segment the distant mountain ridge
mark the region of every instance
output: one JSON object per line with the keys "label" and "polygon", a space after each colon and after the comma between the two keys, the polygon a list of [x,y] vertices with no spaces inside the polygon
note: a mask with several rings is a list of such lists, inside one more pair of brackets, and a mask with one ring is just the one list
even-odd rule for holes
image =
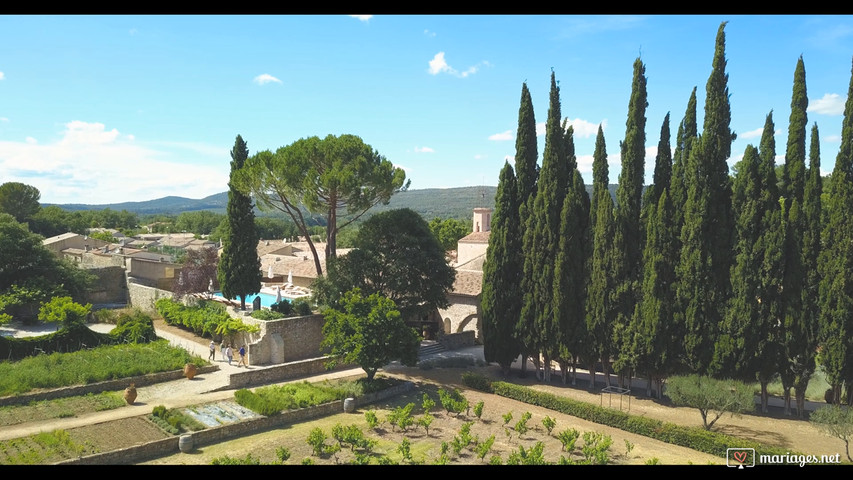
{"label": "distant mountain ridge", "polygon": [[[379,205],[371,209],[368,214],[393,209],[408,208],[418,213],[427,221],[436,218],[470,219],[474,208],[479,207],[494,208],[497,186],[471,186],[469,187],[414,189],[394,194],[388,205]],[[165,214],[176,215],[184,212],[206,210],[225,215],[228,199],[228,192],[222,192],[199,199],[194,199],[176,196],[170,196],[144,201],[94,205],[90,204],[55,204],[66,210],[102,210],[107,208],[117,211],[124,210],[142,215],[153,214]],[[284,215],[279,211],[267,212],[256,211],[258,215]],[[610,190],[615,199],[616,184],[611,184]],[[592,185],[586,185],[588,194],[592,195]]]}

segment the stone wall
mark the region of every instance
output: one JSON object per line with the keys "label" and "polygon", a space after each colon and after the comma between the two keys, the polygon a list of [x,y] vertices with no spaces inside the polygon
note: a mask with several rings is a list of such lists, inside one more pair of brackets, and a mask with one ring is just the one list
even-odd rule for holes
{"label": "stone wall", "polygon": [[128,303],[128,295],[126,278],[124,268],[120,266],[108,266],[97,268],[86,268],[87,272],[95,275],[97,279],[93,286],[89,290],[87,294],[87,302],[94,304],[124,304]]}
{"label": "stone wall", "polygon": [[449,350],[454,350],[465,347],[476,345],[476,339],[474,331],[459,332],[461,333],[446,334],[439,336],[438,341],[439,343]]}
{"label": "stone wall", "polygon": [[[287,380],[330,372],[324,365],[330,360],[326,357],[317,357],[317,358],[295,361],[254,370],[248,370],[231,374],[229,378],[229,384],[228,389],[232,389],[247,388],[251,386],[278,383]],[[352,365],[342,365],[335,369],[336,370],[347,368],[352,368]]]}
{"label": "stone wall", "polygon": [[474,332],[477,343],[482,343],[481,313],[478,298],[464,295],[448,295],[448,300],[451,306],[446,309],[439,309],[438,312],[441,317],[443,327],[442,331],[446,334],[451,333],[458,333],[466,331],[470,331]]}
{"label": "stone wall", "polygon": [[231,314],[237,316],[245,323],[259,326],[262,332],[252,335],[252,343],[248,345],[250,365],[272,365],[314,358],[322,356],[320,344],[323,338],[322,329],[324,322],[323,316],[319,314],[275,320],[260,320],[247,316]]}
{"label": "stone wall", "polygon": [[173,292],[167,290],[163,290],[133,282],[127,281],[128,303],[130,306],[137,307],[149,314],[157,314],[155,302],[162,297],[173,298]]}
{"label": "stone wall", "polygon": [[[192,438],[192,446],[196,447],[218,443],[241,436],[256,434],[263,431],[342,412],[344,399],[313,407],[287,411],[268,417],[260,417],[186,434]],[[151,459],[179,453],[180,437],[175,436],[119,450],[90,455],[57,463],[56,465],[129,465]],[[413,382],[405,382],[397,386],[383,391],[357,398],[355,403],[357,407],[371,404],[414,390]]]}

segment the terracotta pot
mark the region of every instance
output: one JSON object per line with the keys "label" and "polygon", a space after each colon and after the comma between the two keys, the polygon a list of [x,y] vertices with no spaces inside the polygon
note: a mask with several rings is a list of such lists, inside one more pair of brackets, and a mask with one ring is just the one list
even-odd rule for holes
{"label": "terracotta pot", "polygon": [[197,368],[194,364],[190,363],[187,363],[184,368],[184,374],[187,378],[191,380],[197,373]]}
{"label": "terracotta pot", "polygon": [[137,396],[137,392],[134,384],[132,384],[124,390],[124,398],[127,404],[133,404]]}

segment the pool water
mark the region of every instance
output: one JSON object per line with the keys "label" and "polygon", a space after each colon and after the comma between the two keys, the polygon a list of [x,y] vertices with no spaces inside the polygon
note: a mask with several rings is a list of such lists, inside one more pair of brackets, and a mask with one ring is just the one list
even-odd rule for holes
{"label": "pool water", "polygon": [[[260,298],[262,308],[263,307],[270,308],[276,301],[276,296],[264,293],[259,293],[252,295],[247,295],[245,301],[247,306],[251,305],[256,297]],[[225,298],[221,292],[216,292],[212,295],[222,298]],[[292,302],[292,300],[282,296],[282,300],[287,300]],[[231,299],[239,302],[239,298],[235,299]]]}

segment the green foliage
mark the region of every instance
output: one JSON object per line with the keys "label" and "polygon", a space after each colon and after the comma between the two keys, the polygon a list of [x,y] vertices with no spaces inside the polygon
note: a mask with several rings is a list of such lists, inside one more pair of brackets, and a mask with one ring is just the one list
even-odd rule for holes
{"label": "green foliage", "polygon": [[192,417],[183,413],[180,409],[168,409],[161,405],[154,408],[148,418],[162,429],[173,435],[177,435],[183,432],[196,431],[206,429],[205,425]]}
{"label": "green foliage", "polygon": [[612,438],[608,435],[600,434],[602,433],[588,431],[583,434],[584,445],[582,447],[582,454],[584,458],[584,464],[595,465],[606,465],[609,461],[608,451],[612,443]]}
{"label": "green foliage", "polygon": [[365,412],[365,419],[368,425],[371,430],[376,429],[380,422],[380,421],[374,410],[369,410]]}
{"label": "green foliage", "polygon": [[327,437],[321,428],[315,427],[310,431],[308,436],[306,440],[308,444],[312,447],[312,451],[313,455],[318,456],[322,455],[326,451],[326,446],[325,442]]}
{"label": "green foliage", "polygon": [[538,442],[532,447],[525,449],[523,445],[519,445],[518,450],[511,453],[507,460],[507,465],[543,465],[547,464],[544,458],[544,442]]}
{"label": "green foliage", "polygon": [[[53,458],[74,458],[84,455],[87,450],[88,446],[79,444],[73,441],[69,433],[64,430],[55,430],[50,432],[43,432],[26,437],[4,441],[0,441],[0,451],[5,453],[4,463],[15,465],[41,465]],[[23,451],[19,448],[20,444],[30,444],[36,446]]]}
{"label": "green foliage", "polygon": [[441,388],[438,391],[439,396],[442,407],[449,413],[457,415],[467,411],[469,407],[469,402],[457,388],[449,391]]}
{"label": "green foliage", "polygon": [[353,424],[348,426],[343,426],[337,423],[332,430],[332,436],[342,448],[348,446],[352,452],[358,449],[365,451],[370,451],[377,441],[368,439],[357,425]]}
{"label": "green foliage", "polygon": [[475,415],[479,420],[482,416],[484,405],[484,401],[480,401],[474,406],[473,411]]}
{"label": "green foliage", "polygon": [[466,386],[477,389],[477,390],[488,393],[493,393],[491,389],[491,379],[481,374],[470,372],[464,372],[462,375],[462,381]]}
{"label": "green foliage", "polygon": [[394,360],[399,360],[403,365],[414,366],[417,361],[417,353],[420,343],[420,337],[414,329],[406,325],[392,300],[375,293],[369,296],[362,296],[360,290],[356,289],[345,293],[339,309],[327,308],[324,312],[325,323],[322,330],[324,337],[320,345],[330,348],[330,355],[335,359],[328,363],[330,367],[338,363],[359,365],[367,374],[368,381],[372,381],[377,370]]}
{"label": "green foliage", "polygon": [[544,419],[543,417],[542,423],[543,425],[546,429],[548,434],[550,435],[552,431],[555,427],[556,425],[556,421],[555,419],[551,417],[546,415]]}
{"label": "green foliage", "polygon": [[532,414],[528,411],[529,412],[524,412],[519,420],[515,425],[513,429],[519,434],[519,438],[526,433],[529,429],[527,422],[531,419]]}
{"label": "green foliage", "polygon": [[217,268],[217,279],[225,298],[240,298],[241,309],[245,309],[245,296],[259,292],[261,285],[261,264],[257,252],[259,238],[255,225],[255,219],[252,199],[248,193],[237,189],[236,178],[243,170],[248,157],[248,148],[241,136],[237,135],[234,146],[231,151],[231,158],[227,212],[227,226],[222,242],[223,246]]}
{"label": "green foliage", "polygon": [[410,462],[413,460],[411,452],[411,446],[410,442],[408,438],[404,437],[397,449],[397,452],[400,453],[403,459]]}
{"label": "green foliage", "polygon": [[7,182],[0,185],[0,213],[5,213],[14,217],[17,222],[25,222],[31,218],[39,211],[40,207],[39,201],[40,197],[40,192],[36,187],[18,182]]}
{"label": "green foliage", "polygon": [[427,224],[418,214],[409,209],[385,211],[371,217],[360,226],[355,248],[344,256],[328,259],[326,276],[317,279],[312,287],[318,304],[338,309],[347,292],[358,287],[364,296],[377,293],[392,300],[405,320],[418,319],[436,308],[444,308],[448,306],[447,294],[451,291],[456,273],[445,260],[445,253],[431,233]]}
{"label": "green foliage", "polygon": [[62,328],[68,329],[76,325],[81,325],[85,323],[87,317],[91,310],[91,304],[81,305],[72,301],[71,297],[55,297],[41,307],[38,317],[40,321],[55,323],[60,323]]}
{"label": "green foliage", "polygon": [[666,394],[676,406],[685,406],[698,409],[703,419],[703,426],[706,430],[710,430],[718,419],[726,413],[736,415],[753,411],[755,407],[754,388],[744,383],[732,380],[720,380],[709,377],[695,375],[670,377],[667,382]]}
{"label": "green foliage", "polygon": [[467,223],[456,219],[450,218],[442,219],[437,217],[429,222],[429,227],[432,233],[438,241],[441,246],[445,251],[456,250],[458,240],[464,237],[471,232],[472,227]]}
{"label": "green foliage", "polygon": [[340,400],[352,396],[357,389],[347,382],[337,384],[325,382],[311,383],[305,381],[280,385],[273,385],[257,388],[253,391],[246,389],[240,389],[235,392],[235,401],[242,406],[264,416],[274,415],[282,411],[308,407]]}
{"label": "green foliage", "polygon": [[260,459],[254,456],[250,452],[243,458],[233,458],[229,456],[218,457],[211,460],[211,465],[261,465]]}
{"label": "green foliage", "polygon": [[495,436],[491,435],[487,440],[478,444],[475,448],[476,453],[479,459],[483,460],[490,451],[493,445],[495,440]]}
{"label": "green foliage", "polygon": [[255,310],[249,315],[253,318],[261,320],[273,320],[277,319],[284,318],[284,315],[280,313],[276,313],[273,309],[261,309],[259,310]]}
{"label": "green foliage", "polygon": [[127,310],[123,310],[115,316],[114,322],[116,326],[110,333],[115,343],[147,343],[155,341],[158,339],[153,323],[153,319],[148,314],[137,308]]}
{"label": "green foliage", "polygon": [[423,427],[425,431],[427,436],[429,436],[429,429],[434,419],[433,415],[426,411],[422,416],[418,417],[417,421],[417,425]]}
{"label": "green foliage", "polygon": [[504,425],[508,425],[511,420],[512,420],[513,416],[512,412],[508,412],[502,415],[502,416],[504,423]]}
{"label": "green foliage", "polygon": [[415,403],[409,403],[403,407],[396,407],[392,412],[388,414],[387,421],[394,427],[398,427],[405,432],[415,421],[411,414],[411,413],[415,406]]}
{"label": "green foliage", "polygon": [[276,450],[276,458],[282,463],[287,461],[291,456],[291,454],[290,450],[286,447],[278,447]]}
{"label": "green foliage", "polygon": [[421,407],[424,413],[429,413],[434,408],[436,404],[434,400],[425,392],[423,395]]}
{"label": "green foliage", "polygon": [[0,362],[0,397],[28,392],[34,389],[53,388],[91,383],[119,378],[125,378],[157,372],[179,370],[187,363],[201,361],[198,357],[193,357],[184,349],[171,346],[165,339],[145,344],[129,344],[97,347],[72,353],[56,353],[34,356],[15,362]]}
{"label": "green foliage", "polygon": [[660,460],[656,457],[652,457],[644,462],[645,465],[658,465],[660,464]]}
{"label": "green foliage", "polygon": [[558,434],[558,438],[562,445],[562,450],[570,453],[574,450],[575,444],[580,435],[579,431],[573,428],[571,429],[563,430]]}

